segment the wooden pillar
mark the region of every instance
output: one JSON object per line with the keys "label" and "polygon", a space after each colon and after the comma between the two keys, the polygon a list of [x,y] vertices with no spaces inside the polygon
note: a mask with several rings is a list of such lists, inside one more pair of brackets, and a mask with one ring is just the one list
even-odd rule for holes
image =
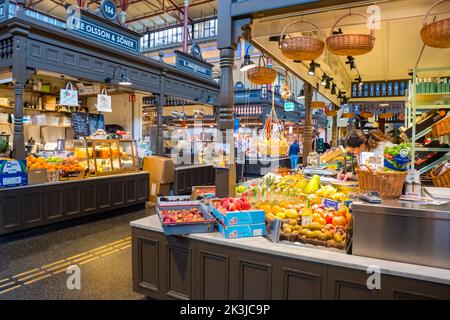
{"label": "wooden pillar", "polygon": [[157,100],[156,107],[157,117],[156,140],[156,153],[159,157],[164,155],[163,136],[163,109],[166,104],[165,85],[165,79],[166,73],[165,69],[162,73],[160,83],[160,93]]}
{"label": "wooden pillar", "polygon": [[307,159],[308,155],[312,150],[312,142],[313,124],[311,104],[312,100],[312,87],[308,82],[304,82],[305,106],[305,122],[303,136],[303,147],[302,162],[303,166],[307,166]]}
{"label": "wooden pillar", "polygon": [[17,22],[8,25],[12,28],[10,32],[13,37],[12,57],[13,61],[12,66],[12,74],[14,86],[15,103],[14,110],[14,122],[13,145],[13,157],[16,159],[25,159],[26,155],[24,133],[23,119],[24,111],[24,86],[29,77],[28,71],[26,67],[27,49],[27,37],[29,33],[29,26],[24,25]]}
{"label": "wooden pillar", "polygon": [[235,196],[236,188],[236,170],[234,148],[234,134],[233,136],[234,122],[233,110],[234,104],[233,71],[234,61],[234,48],[229,47],[220,49],[221,87],[220,85],[219,104],[219,116],[218,127],[222,136],[222,141],[230,145],[230,165],[228,169],[216,168],[216,195],[219,197],[231,197]]}
{"label": "wooden pillar", "polygon": [[[337,123],[338,119],[337,116],[333,116],[332,119],[332,135],[331,146],[334,148],[338,146],[338,128]],[[337,109],[335,105],[333,105],[333,109],[335,110]]]}

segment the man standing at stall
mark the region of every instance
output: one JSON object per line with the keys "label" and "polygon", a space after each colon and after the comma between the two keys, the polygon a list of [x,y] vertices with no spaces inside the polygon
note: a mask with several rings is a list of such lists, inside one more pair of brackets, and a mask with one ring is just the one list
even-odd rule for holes
{"label": "man standing at stall", "polygon": [[297,169],[299,157],[299,153],[300,149],[299,145],[297,142],[297,140],[293,140],[295,141],[290,145],[289,149],[289,153],[290,159],[291,169],[293,170]]}

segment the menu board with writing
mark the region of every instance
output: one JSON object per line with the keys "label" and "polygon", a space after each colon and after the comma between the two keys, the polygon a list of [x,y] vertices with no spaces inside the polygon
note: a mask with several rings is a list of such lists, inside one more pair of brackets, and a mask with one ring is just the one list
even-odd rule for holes
{"label": "menu board with writing", "polygon": [[72,113],[72,126],[76,135],[76,136],[80,137],[89,136],[90,134],[89,121],[88,114],[86,113]]}
{"label": "menu board with writing", "polygon": [[101,129],[105,130],[104,116],[100,114],[89,114],[88,118],[89,120],[89,124],[90,134],[96,133],[95,132],[99,129]]}

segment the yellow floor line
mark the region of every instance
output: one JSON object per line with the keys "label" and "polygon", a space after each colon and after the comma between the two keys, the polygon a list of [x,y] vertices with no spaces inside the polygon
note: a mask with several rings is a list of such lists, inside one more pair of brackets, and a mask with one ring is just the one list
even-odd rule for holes
{"label": "yellow floor line", "polygon": [[50,266],[52,266],[56,264],[58,264],[67,260],[63,259],[43,266],[40,268],[46,268]]}
{"label": "yellow floor line", "polygon": [[0,283],[10,280],[10,278],[6,278],[1,280],[0,279]]}
{"label": "yellow floor line", "polygon": [[58,273],[66,272],[68,267],[64,267],[64,268],[54,271],[52,271],[52,274],[55,275],[60,274]]}
{"label": "yellow floor line", "polygon": [[43,276],[29,281],[24,283],[24,285],[28,285],[35,282],[49,277],[53,275],[51,274],[47,274]]}
{"label": "yellow floor line", "polygon": [[131,244],[131,242],[127,242],[123,243],[113,246],[113,248],[116,248],[124,245]]}
{"label": "yellow floor line", "polygon": [[84,261],[79,263],[79,265],[82,265],[89,262],[100,258],[101,257],[96,256],[98,257],[95,257],[89,260]]}
{"label": "yellow floor line", "polygon": [[79,254],[66,258],[66,260],[71,260],[78,257],[88,254],[88,252],[84,252]]}
{"label": "yellow floor line", "polygon": [[46,273],[46,271],[42,271],[40,272],[26,276],[26,277],[16,279],[19,281],[23,281],[25,280],[39,275],[42,274]]}
{"label": "yellow floor line", "polygon": [[100,256],[102,257],[112,254],[116,252],[120,251],[120,249],[116,249],[116,250],[103,254]]}
{"label": "yellow floor line", "polygon": [[47,271],[52,271],[61,267],[66,266],[71,264],[71,262],[66,262],[66,263],[55,266],[51,268],[48,268]]}
{"label": "yellow floor line", "polygon": [[128,241],[129,239],[130,238],[125,238],[120,240],[107,244],[111,246],[112,246],[121,242]]}
{"label": "yellow floor line", "polygon": [[17,282],[13,281],[2,285],[0,285],[0,288],[6,287]]}
{"label": "yellow floor line", "polygon": [[98,255],[104,252],[107,252],[113,249],[114,248],[109,247],[109,248],[99,251],[98,251],[93,254]]}
{"label": "yellow floor line", "polygon": [[22,286],[21,284],[18,285],[13,287],[2,291],[0,291],[0,295],[16,289]]}
{"label": "yellow floor line", "polygon": [[35,268],[37,269],[30,270],[16,275],[12,276],[12,278],[16,278],[26,274],[28,274],[32,272],[39,271],[39,268]]}
{"label": "yellow floor line", "polygon": [[82,261],[86,259],[90,258],[94,256],[94,254],[90,254],[86,256],[82,256],[84,257],[77,259],[71,261],[74,263],[78,263],[76,262]]}
{"label": "yellow floor line", "polygon": [[94,253],[96,251],[100,250],[100,249],[108,247],[110,245],[105,245],[98,247],[94,249],[89,250],[88,252],[90,253]]}
{"label": "yellow floor line", "polygon": [[132,246],[131,244],[128,245],[120,248],[122,250],[123,250]]}

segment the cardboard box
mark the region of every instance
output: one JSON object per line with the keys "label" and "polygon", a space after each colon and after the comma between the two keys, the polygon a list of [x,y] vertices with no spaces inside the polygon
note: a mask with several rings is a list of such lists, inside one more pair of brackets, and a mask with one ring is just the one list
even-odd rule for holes
{"label": "cardboard box", "polygon": [[32,169],[28,171],[28,184],[30,185],[47,183],[48,181],[48,176],[47,169]]}
{"label": "cardboard box", "polygon": [[150,174],[151,181],[156,183],[165,184],[172,183],[174,180],[175,170],[175,166],[171,159],[163,157],[155,156],[148,156],[144,157],[143,164],[143,170],[149,172]]}
{"label": "cardboard box", "polygon": [[216,208],[212,205],[212,201],[210,205],[212,213],[224,226],[232,226],[243,225],[256,224],[260,224],[265,222],[265,214],[264,210],[256,210],[236,211],[228,212],[224,215]]}
{"label": "cardboard box", "polygon": [[8,160],[2,159],[0,162],[0,187],[11,187],[24,185],[28,185],[28,178],[26,170],[27,168],[26,164],[26,160]]}
{"label": "cardboard box", "polygon": [[239,238],[250,237],[261,236],[265,236],[266,232],[266,227],[265,223],[255,224],[243,225],[229,226],[225,226],[219,223],[218,228],[219,232],[227,239]]}
{"label": "cardboard box", "polygon": [[157,182],[150,181],[150,189],[149,187],[150,193],[150,202],[155,203],[157,203],[159,193],[160,194],[167,196],[169,195],[170,191],[170,183],[166,184],[157,183]]}
{"label": "cardboard box", "polygon": [[50,111],[56,111],[56,96],[43,96],[43,102],[45,110]]}

